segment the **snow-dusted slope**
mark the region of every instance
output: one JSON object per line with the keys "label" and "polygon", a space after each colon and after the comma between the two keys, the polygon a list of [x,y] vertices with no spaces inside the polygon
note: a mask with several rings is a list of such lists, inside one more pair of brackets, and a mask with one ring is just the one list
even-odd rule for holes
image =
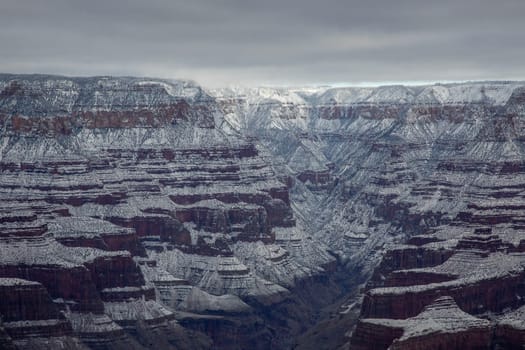
{"label": "snow-dusted slope", "polygon": [[[255,331],[245,333],[240,326],[224,332],[207,332],[219,345],[221,334],[228,334],[237,347],[265,346],[261,339],[269,330],[270,319],[262,320],[258,315],[263,307],[274,305],[277,312],[289,302],[298,283],[305,284],[327,274],[327,268],[335,261],[323,243],[309,244],[307,232],[297,229],[290,204],[288,190],[259,146],[239,135],[228,133],[215,125],[223,116],[215,100],[195,83],[154,79],[101,77],[87,78],[69,78],[49,76],[0,75],[0,247],[5,254],[0,254],[0,277],[19,277],[38,281],[49,291],[51,305],[68,311],[69,331],[59,334],[50,328],[48,337],[77,336],[87,345],[96,348],[107,342],[122,347],[146,340],[127,337],[123,329],[149,337],[157,333],[157,324],[167,322],[159,334],[165,338],[179,332],[179,342],[185,339],[173,312],[180,309],[192,314],[183,318],[187,327],[202,330],[202,322],[227,329],[232,321]],[[21,339],[33,336],[30,331],[19,334],[16,327],[6,324],[6,332]],[[277,343],[288,343],[286,326],[277,338]],[[142,320],[151,328],[139,331]]]}
{"label": "snow-dusted slope", "polygon": [[[449,309],[459,316],[452,324],[478,321],[459,312],[447,297],[452,297],[462,310],[474,314],[518,308],[524,299],[519,282],[523,272],[523,187],[525,183],[525,84],[517,82],[489,82],[367,88],[237,88],[206,91],[193,82],[138,78],[70,78],[47,76],[0,75],[0,244],[7,252],[0,256],[0,277],[5,277],[7,292],[23,287],[12,278],[27,279],[30,292],[16,303],[31,303],[34,290],[44,301],[38,315],[14,314],[8,323],[0,324],[0,339],[22,344],[38,332],[60,343],[100,347],[104,344],[135,348],[150,342],[164,348],[169,343],[188,344],[181,326],[200,331],[193,347],[209,345],[209,335],[220,349],[234,343],[237,348],[291,347],[296,336],[313,320],[314,309],[331,301],[339,291],[334,276],[363,281],[369,277],[362,317],[387,319],[373,324],[375,331],[397,323],[390,320],[404,317],[408,340],[428,335],[415,324]],[[410,304],[404,296],[416,293],[420,302]],[[24,327],[25,316],[41,328]],[[10,306],[0,302],[1,312],[11,312]],[[500,296],[496,302],[479,295]],[[56,318],[60,309],[67,319]],[[496,289],[486,287],[497,279]],[[175,342],[156,343],[161,338]]]}
{"label": "snow-dusted slope", "polygon": [[[378,209],[367,201],[360,203],[353,198],[359,193],[369,193],[382,201],[386,198],[410,196],[416,180],[431,181],[432,176],[438,176],[432,168],[443,159],[466,158],[487,161],[499,159],[504,156],[519,160],[522,149],[511,141],[512,137],[519,137],[521,121],[511,116],[511,96],[518,95],[525,86],[522,82],[473,82],[422,86],[388,86],[369,88],[272,89],[268,88],[246,89],[222,89],[209,92],[219,100],[224,117],[221,127],[257,138],[274,159],[275,165],[297,180],[292,197],[298,217],[304,219],[309,227],[331,244],[333,249],[350,258],[354,248],[347,249],[344,237],[362,237],[363,230],[370,233],[369,222],[374,220],[370,217]],[[436,194],[428,199],[406,199],[418,202],[416,211],[439,210],[460,211],[461,202],[440,204],[444,197]],[[507,118],[513,118],[513,126],[494,128],[493,123],[506,123]],[[473,180],[468,173],[458,180],[462,184]],[[382,232],[386,229],[379,225],[371,230]],[[509,138],[508,142],[499,142],[501,137]],[[382,237],[381,244],[393,238]],[[357,247],[362,248],[368,244],[362,241]],[[375,247],[378,242],[369,242]]]}
{"label": "snow-dusted slope", "polygon": [[[462,309],[474,314],[522,305],[524,296],[518,281],[524,273],[522,221],[525,151],[525,82],[474,82],[423,86],[389,86],[374,88],[329,88],[306,92],[291,90],[258,93],[257,89],[239,95],[237,99],[214,91],[226,116],[224,130],[235,129],[258,140],[272,156],[277,167],[292,179],[291,200],[298,222],[315,237],[326,243],[348,268],[362,276],[370,276],[379,263],[368,286],[361,316],[368,318],[387,318],[382,324],[356,330],[374,338],[385,348],[403,334],[385,326],[392,319],[414,317],[437,297],[453,296]],[[457,250],[471,250],[481,256],[473,260],[460,254],[443,264]],[[494,236],[472,235],[472,231],[488,229],[498,233]],[[442,346],[450,349],[457,336],[441,338]],[[496,341],[505,344],[517,340],[484,338],[479,342]],[[365,341],[357,349],[376,348]],[[475,295],[486,295],[485,299],[476,299]],[[487,255],[496,250],[502,255]],[[520,330],[505,330],[509,335]],[[493,292],[501,297],[489,296]]]}

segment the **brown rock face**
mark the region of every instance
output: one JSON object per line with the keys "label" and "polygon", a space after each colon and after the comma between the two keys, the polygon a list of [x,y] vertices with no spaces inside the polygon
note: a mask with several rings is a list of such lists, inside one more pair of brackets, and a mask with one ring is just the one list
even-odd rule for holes
{"label": "brown rock face", "polygon": [[[501,348],[506,349],[521,349],[525,343],[525,330],[522,328],[509,325],[497,325],[495,333],[495,341]],[[518,321],[523,323],[523,318]]]}
{"label": "brown rock face", "polygon": [[[478,228],[468,233],[464,233],[461,239],[450,241],[423,240],[419,237],[410,241],[419,245],[418,247],[408,245],[398,247],[389,252],[369,283],[362,305],[361,318],[350,342],[371,350],[362,340],[362,333],[366,331],[370,338],[383,337],[385,325],[395,329],[405,326],[403,335],[398,336],[387,345],[376,348],[409,349],[438,349],[442,348],[459,349],[489,349],[493,343],[513,345],[519,343],[521,330],[514,325],[524,323],[519,310],[504,317],[505,321],[494,320],[490,322],[483,319],[486,329],[472,330],[464,330],[465,320],[474,315],[482,315],[488,311],[497,314],[507,314],[509,309],[520,308],[525,292],[523,260],[522,254],[514,254],[507,240],[494,232],[489,228]],[[413,320],[435,322],[437,317],[444,320],[453,319],[453,310],[443,311],[452,307],[462,312],[456,323],[457,331],[452,326],[446,334],[437,336],[425,335],[407,336],[407,325],[418,324]],[[436,250],[433,254],[438,259],[422,260],[426,250]],[[418,251],[418,259],[405,259]],[[447,258],[443,259],[442,252],[449,252]],[[434,237],[440,237],[440,232],[436,232]],[[368,326],[371,321],[374,325]]]}
{"label": "brown rock face", "polygon": [[[413,316],[417,314],[436,297],[448,295],[452,296],[463,310],[472,313],[478,313],[485,310],[498,312],[508,307],[516,307],[524,291],[521,281],[525,275],[520,274],[515,276],[508,276],[480,281],[469,284],[455,283],[447,278],[437,278],[433,276],[427,279],[413,276],[406,276],[412,281],[416,280],[420,283],[429,283],[426,288],[419,285],[414,288],[400,286],[374,290],[370,294],[366,294],[363,302],[362,315],[366,317],[385,317],[397,319],[401,319]],[[402,284],[408,285],[406,279]]]}
{"label": "brown rock face", "polygon": [[0,291],[0,298],[3,300],[0,311],[4,322],[24,320],[35,320],[58,319],[60,315],[57,307],[53,303],[45,287],[39,283],[13,278],[1,278]]}
{"label": "brown rock face", "polygon": [[[453,304],[467,319],[470,315],[481,315],[488,311],[498,314],[520,307],[525,293],[523,258],[521,254],[514,254],[511,246],[506,239],[486,228],[479,228],[470,233],[463,234],[462,238],[452,241],[436,241],[432,239],[424,240],[419,237],[410,241],[420,246],[400,246],[389,252],[369,283],[362,305],[361,318],[352,337],[351,344],[356,344],[366,349],[373,349],[372,345],[368,347],[362,339],[365,331],[370,338],[378,337],[382,339],[384,334],[390,334],[383,327],[404,327],[404,334],[391,339],[390,343],[376,348],[409,349],[437,349],[441,348],[460,349],[489,349],[492,343],[516,344],[522,331],[515,328],[515,320],[521,317],[518,313],[505,323],[484,321],[487,328],[473,331],[453,330],[441,336],[420,336],[408,337],[406,325],[414,323],[414,319],[423,321],[427,316],[430,323],[436,321],[436,306],[433,300],[440,300],[437,306],[443,318],[453,317],[442,311],[450,307],[448,300],[454,300]],[[457,325],[463,327],[464,321],[457,319]],[[437,257],[430,259],[423,259],[424,255]],[[416,259],[411,258],[415,252],[419,253]],[[431,256],[426,252],[434,250]]]}
{"label": "brown rock face", "polygon": [[[72,331],[71,326],[58,309],[51,299],[45,287],[38,283],[15,278],[0,278],[0,297],[2,301],[0,308],[0,313],[2,316],[3,326],[9,338],[14,339],[22,339],[27,337],[36,335],[49,338],[60,337],[67,337],[72,336]],[[9,342],[6,338],[5,343]]]}
{"label": "brown rock face", "polygon": [[37,281],[44,285],[52,297],[57,298],[62,298],[66,300],[71,300],[76,303],[71,306],[79,311],[92,312],[102,312],[103,306],[91,277],[89,270],[84,267],[75,267],[69,268],[45,266],[23,266],[14,265],[10,266],[4,266],[0,267],[1,275],[6,277],[21,278],[25,278],[32,281]]}
{"label": "brown rock face", "polygon": [[378,349],[388,349],[392,342],[403,335],[403,329],[401,326],[397,327],[393,327],[385,325],[371,323],[361,320],[356,327],[352,334],[351,345],[351,349],[359,350]]}
{"label": "brown rock face", "polygon": [[[489,321],[476,318],[460,310],[451,297],[441,297],[428,305],[423,312],[414,317],[401,320],[379,319],[370,318],[360,320],[352,336],[351,347],[358,349],[444,349],[489,349],[491,344],[491,333]],[[382,340],[376,343],[377,339]]]}

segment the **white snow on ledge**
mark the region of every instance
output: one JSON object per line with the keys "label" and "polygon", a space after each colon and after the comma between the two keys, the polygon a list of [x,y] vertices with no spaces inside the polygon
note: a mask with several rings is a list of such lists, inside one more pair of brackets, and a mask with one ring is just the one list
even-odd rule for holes
{"label": "white snow on ledge", "polygon": [[427,85],[388,85],[373,87],[334,87],[328,86],[311,89],[305,88],[227,88],[210,90],[212,95],[222,97],[239,97],[249,99],[255,98],[283,102],[291,102],[296,103],[302,99],[320,102],[360,103],[403,102],[416,102],[423,103],[428,102],[449,103],[462,102],[467,103],[480,101],[484,99],[494,104],[504,104],[516,88],[525,86],[525,82],[519,81],[475,81],[471,82],[449,83],[438,83]]}
{"label": "white snow on ledge", "polygon": [[0,277],[0,287],[9,286],[24,286],[41,285],[39,282],[26,280],[17,278],[6,278]]}
{"label": "white snow on ledge", "polygon": [[0,239],[1,250],[0,261],[0,265],[28,265],[51,266],[58,266],[68,268],[83,266],[84,263],[89,262],[101,257],[131,256],[129,252],[125,251],[106,251],[94,248],[78,247],[66,247],[47,235],[34,238],[26,239],[14,238],[4,238]]}
{"label": "white snow on ledge", "polygon": [[489,330],[490,321],[478,318],[462,311],[451,297],[445,296],[437,299],[431,304],[425,308],[425,310],[415,317],[404,320],[396,319],[364,319],[362,322],[396,328],[400,328],[404,329],[403,335],[393,343],[426,335],[435,334],[457,333],[471,329]]}

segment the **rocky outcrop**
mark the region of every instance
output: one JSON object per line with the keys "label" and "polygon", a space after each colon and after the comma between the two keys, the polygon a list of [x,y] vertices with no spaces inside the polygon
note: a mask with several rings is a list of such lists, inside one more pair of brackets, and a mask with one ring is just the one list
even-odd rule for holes
{"label": "rocky outcrop", "polygon": [[420,312],[423,307],[438,296],[449,295],[453,296],[462,310],[472,313],[480,313],[486,311],[498,312],[508,307],[515,307],[519,304],[525,290],[522,282],[525,272],[522,267],[523,261],[521,257],[507,256],[503,254],[492,254],[485,257],[479,257],[474,254],[458,253],[438,267],[417,269],[392,272],[384,283],[390,287],[375,288],[366,293],[361,314],[365,317],[392,318],[405,318],[413,316]]}
{"label": "rocky outcrop", "polygon": [[[444,349],[491,349],[491,333],[489,321],[476,318],[460,310],[451,297],[441,297],[428,305],[423,312],[414,317],[403,320],[395,320],[366,318],[360,320],[352,337],[351,349]],[[378,339],[384,339],[379,343]]]}
{"label": "rocky outcrop", "polygon": [[60,313],[57,307],[52,301],[46,290],[41,283],[14,278],[0,278],[0,296],[2,299],[2,306],[0,310],[3,322],[3,327],[9,336],[13,339],[20,339],[27,336],[50,337],[61,337],[72,334],[70,325]]}
{"label": "rocky outcrop", "polygon": [[84,345],[74,337],[71,325],[53,301],[44,286],[40,283],[16,278],[0,278],[0,297],[2,301],[0,308],[0,315],[2,315],[2,329],[0,333],[0,344],[3,349],[30,349],[36,347],[40,348],[65,347],[73,349],[85,349]]}
{"label": "rocky outcrop", "polygon": [[524,321],[525,317],[525,307],[522,307],[506,314],[499,319],[495,327],[495,343],[502,348],[517,349],[522,348],[525,343],[525,325]]}

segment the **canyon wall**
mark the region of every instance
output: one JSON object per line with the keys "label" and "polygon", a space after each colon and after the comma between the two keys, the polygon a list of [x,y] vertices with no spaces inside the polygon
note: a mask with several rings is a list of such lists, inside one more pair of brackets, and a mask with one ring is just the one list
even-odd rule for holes
{"label": "canyon wall", "polygon": [[[354,318],[346,330],[355,329],[346,346],[358,349],[431,349],[488,348],[495,346],[519,347],[524,320],[518,310],[523,305],[525,272],[523,223],[524,151],[525,86],[518,82],[477,82],[458,84],[439,84],[428,86],[387,86],[375,88],[223,89],[214,91],[225,116],[221,126],[226,132],[246,134],[258,140],[292,184],[291,197],[297,221],[314,237],[325,242],[341,264],[346,266],[353,280],[366,282],[344,302],[338,317],[342,319],[353,313],[360,315],[356,326]],[[431,332],[411,333],[414,324],[438,322],[432,306],[443,298],[452,298],[446,309],[457,309],[484,322],[484,329],[465,327],[456,331],[446,325]],[[325,338],[333,338],[335,334],[325,334]],[[476,339],[468,346],[467,338]]]}
{"label": "canyon wall", "polygon": [[[245,138],[226,134],[214,124],[221,114],[214,99],[193,82],[150,79],[98,77],[86,78],[2,75],[0,79],[0,126],[2,134],[0,146],[0,274],[8,296],[2,303],[2,334],[19,348],[33,348],[37,338],[40,346],[74,348],[169,348],[186,347],[266,348],[273,342],[283,347],[291,327],[283,326],[283,336],[275,336],[261,310],[294,307],[298,302],[291,297],[297,282],[312,281],[326,274],[335,260],[321,242],[311,245],[297,225],[291,208],[289,190],[256,144]],[[19,306],[19,311],[10,309],[12,302]]]}
{"label": "canyon wall", "polygon": [[525,245],[523,216],[525,84],[514,82],[487,82],[410,87],[392,86],[373,88],[235,89],[205,90],[193,82],[138,78],[70,78],[36,75],[0,75],[0,248],[0,301],[0,343],[4,348],[230,348],[306,348],[301,336],[307,329],[316,348],[349,347],[359,349],[413,349],[517,347],[523,345],[523,328]]}

